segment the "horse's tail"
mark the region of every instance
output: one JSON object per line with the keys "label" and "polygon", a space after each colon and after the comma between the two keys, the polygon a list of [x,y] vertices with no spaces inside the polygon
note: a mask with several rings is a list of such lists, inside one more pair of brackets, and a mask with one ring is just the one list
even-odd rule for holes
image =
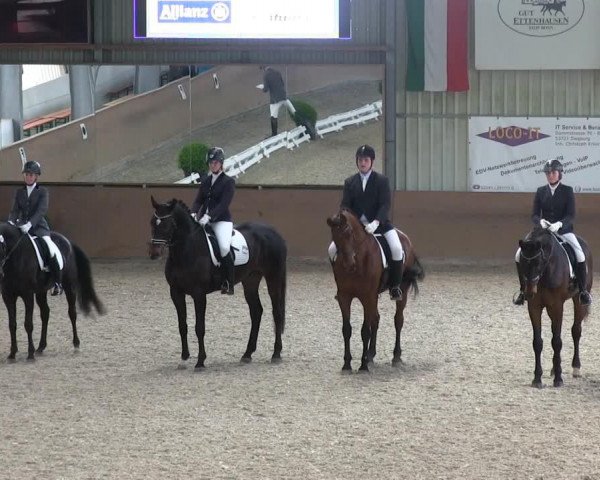
{"label": "horse's tail", "polygon": [[94,288],[90,263],[88,258],[81,248],[74,244],[72,244],[77,268],[78,286],[78,294],[79,307],[86,316],[91,312],[92,305],[100,315],[105,314],[105,309],[102,303],[97,296]]}
{"label": "horse's tail", "polygon": [[403,279],[407,279],[414,292],[415,297],[419,293],[419,289],[418,282],[423,280],[425,277],[425,271],[418,257],[414,254],[414,261],[412,265],[404,271]]}

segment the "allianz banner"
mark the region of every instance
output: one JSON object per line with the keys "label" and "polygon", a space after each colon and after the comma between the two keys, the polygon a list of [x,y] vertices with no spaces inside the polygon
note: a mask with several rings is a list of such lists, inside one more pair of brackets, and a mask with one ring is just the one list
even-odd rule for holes
{"label": "allianz banner", "polygon": [[600,68],[600,27],[600,0],[476,0],[475,5],[475,67],[482,70],[595,69]]}
{"label": "allianz banner", "polygon": [[564,182],[574,188],[575,192],[600,193],[600,118],[513,117],[469,117],[469,146],[468,187],[470,191],[501,192],[532,192],[546,182],[542,167],[548,160],[557,159],[564,165]]}

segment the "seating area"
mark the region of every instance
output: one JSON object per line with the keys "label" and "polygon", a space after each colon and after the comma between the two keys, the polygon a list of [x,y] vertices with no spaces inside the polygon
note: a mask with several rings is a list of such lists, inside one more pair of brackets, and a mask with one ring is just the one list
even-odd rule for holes
{"label": "seating area", "polygon": [[69,122],[71,115],[71,111],[70,107],[65,109],[26,121],[23,125],[23,133],[24,137],[28,137],[49,129],[51,129]]}

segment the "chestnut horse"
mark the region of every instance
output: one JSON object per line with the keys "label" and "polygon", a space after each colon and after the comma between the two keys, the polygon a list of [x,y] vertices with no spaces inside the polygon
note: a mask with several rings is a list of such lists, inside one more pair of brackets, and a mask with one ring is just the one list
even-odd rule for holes
{"label": "chestnut horse", "polygon": [[[350,341],[352,330],[350,321],[352,300],[357,297],[364,308],[364,319],[361,331],[363,346],[360,371],[368,371],[368,363],[373,361],[376,354],[376,342],[380,316],[378,310],[378,295],[387,288],[387,270],[384,270],[379,243],[375,236],[367,233],[361,223],[352,212],[342,209],[339,213],[327,219],[327,223],[331,229],[332,239],[337,248],[337,256],[332,266],[337,288],[337,298],[343,318],[344,356],[344,364],[341,371],[351,371],[351,362]],[[405,254],[403,274],[401,284],[403,295],[402,300],[397,301],[394,319],[396,334],[392,365],[396,366],[401,363],[401,332],[404,322],[404,311],[408,298],[408,293],[411,287],[418,293],[418,282],[424,278],[424,271],[416,255],[410,239],[402,232],[397,230]]]}
{"label": "chestnut horse", "polygon": [[[552,335],[554,387],[563,386],[561,363],[561,351],[562,345],[561,334],[564,302],[572,298],[574,307],[574,321],[571,331],[574,344],[574,353],[572,364],[574,377],[580,377],[579,343],[582,329],[582,321],[589,313],[589,306],[582,305],[579,298],[576,282],[571,280],[569,262],[565,251],[554,234],[537,226],[519,244],[521,251],[519,263],[525,284],[525,296],[533,330],[533,347],[535,355],[535,367],[532,387],[543,388],[542,378],[541,355],[543,347],[541,332],[541,318],[544,307],[551,320]],[[587,288],[589,292],[592,286],[593,258],[588,246],[584,240],[577,237],[585,255],[588,273],[587,280]]]}

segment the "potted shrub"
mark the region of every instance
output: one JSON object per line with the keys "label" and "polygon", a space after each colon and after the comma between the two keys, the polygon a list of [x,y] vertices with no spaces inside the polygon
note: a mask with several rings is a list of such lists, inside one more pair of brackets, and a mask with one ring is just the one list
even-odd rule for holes
{"label": "potted shrub", "polygon": [[191,143],[183,146],[178,155],[178,166],[184,173],[186,177],[194,173],[198,173],[202,179],[206,174],[208,170],[208,167],[206,163],[206,155],[209,147],[205,144],[199,143]]}

